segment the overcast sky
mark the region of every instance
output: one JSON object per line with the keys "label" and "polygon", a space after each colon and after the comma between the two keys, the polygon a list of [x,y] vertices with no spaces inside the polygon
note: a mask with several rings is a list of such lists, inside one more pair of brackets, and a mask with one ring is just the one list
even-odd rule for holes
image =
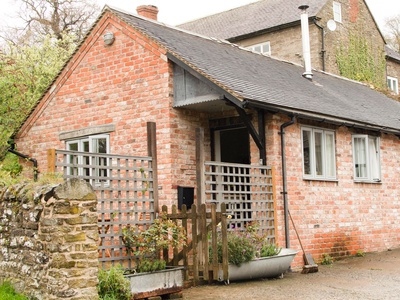
{"label": "overcast sky", "polygon": [[[192,0],[98,0],[99,7],[102,7],[106,4],[136,14],[136,7],[140,5],[147,5],[149,4],[157,6],[159,10],[158,21],[171,25],[177,25],[181,23],[226,10],[251,3],[257,0],[202,0],[198,1]],[[378,24],[383,31],[384,22],[386,18],[400,15],[400,0],[366,0]],[[7,16],[12,16],[17,8],[15,0],[0,0],[2,4],[0,10],[0,23],[3,24],[12,20]]]}

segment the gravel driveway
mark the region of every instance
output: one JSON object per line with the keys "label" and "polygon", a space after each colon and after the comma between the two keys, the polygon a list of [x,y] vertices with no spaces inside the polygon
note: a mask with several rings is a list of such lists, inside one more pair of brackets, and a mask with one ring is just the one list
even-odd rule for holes
{"label": "gravel driveway", "polygon": [[352,257],[337,261],[328,266],[320,265],[317,273],[302,274],[298,272],[286,273],[283,279],[263,279],[244,282],[232,282],[228,285],[221,283],[184,289],[183,295],[185,300],[204,300],[237,299],[243,300],[266,299],[270,300],[289,299],[299,300],[304,299],[361,299],[365,300],[374,299],[400,299],[400,248],[395,250],[376,253],[368,253],[363,257]]}

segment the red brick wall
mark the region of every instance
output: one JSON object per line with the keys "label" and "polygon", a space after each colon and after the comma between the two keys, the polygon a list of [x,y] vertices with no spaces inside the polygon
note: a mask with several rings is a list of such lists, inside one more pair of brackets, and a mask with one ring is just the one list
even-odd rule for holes
{"label": "red brick wall", "polygon": [[[334,257],[356,254],[358,250],[367,252],[376,251],[381,251],[400,246],[400,201],[399,196],[400,176],[399,138],[391,135],[381,134],[380,141],[382,182],[378,184],[358,183],[353,182],[352,145],[351,137],[353,132],[348,128],[342,126],[337,128],[322,124],[317,126],[335,130],[336,140],[336,159],[337,181],[318,181],[302,180],[302,173],[301,123],[297,123],[286,128],[285,133],[289,208],[306,251],[312,254],[315,260],[320,260],[323,254],[328,254]],[[281,246],[285,245],[282,189],[279,125],[290,120],[275,115],[269,118],[267,137],[268,159],[268,164],[276,166],[276,179],[278,226],[278,241]],[[292,248],[301,249],[292,226],[290,222],[290,243]],[[296,260],[297,265],[303,262],[299,254]],[[316,125],[311,123],[306,126]]]}
{"label": "red brick wall", "polygon": [[[59,140],[59,133],[107,124],[115,124],[115,131],[110,133],[110,153],[140,156],[147,155],[147,141],[146,122],[157,122],[157,146],[159,165],[160,204],[176,203],[176,185],[193,186],[195,171],[195,127],[208,125],[198,114],[177,111],[172,108],[173,95],[172,90],[172,68],[166,57],[165,51],[142,35],[123,25],[118,18],[105,16],[88,38],[58,79],[51,90],[44,98],[39,107],[24,126],[17,139],[18,150],[38,160],[40,172],[45,172],[47,168],[46,151],[51,148],[65,149],[65,142]],[[115,44],[105,47],[102,37],[107,32],[113,32],[115,36]]]}

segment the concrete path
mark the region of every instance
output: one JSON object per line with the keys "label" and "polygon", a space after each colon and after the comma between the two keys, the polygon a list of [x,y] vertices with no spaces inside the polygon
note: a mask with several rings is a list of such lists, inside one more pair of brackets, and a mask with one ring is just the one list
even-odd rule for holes
{"label": "concrete path", "polygon": [[270,300],[291,299],[302,300],[321,299],[325,300],[334,299],[358,299],[366,300],[389,299],[400,299],[400,248],[394,250],[376,253],[369,253],[362,257],[352,257],[337,261],[328,266],[320,265],[317,273],[303,274],[299,272],[286,273],[282,279],[265,279],[243,282],[231,282],[228,286],[222,283],[185,289],[183,293],[184,300],[221,300],[226,299],[233,300],[237,299],[243,300],[266,299]]}

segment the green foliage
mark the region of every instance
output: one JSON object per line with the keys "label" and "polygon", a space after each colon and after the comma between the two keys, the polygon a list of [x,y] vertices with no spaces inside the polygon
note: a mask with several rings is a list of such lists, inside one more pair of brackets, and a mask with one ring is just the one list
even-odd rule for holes
{"label": "green foliage", "polygon": [[336,58],[339,69],[340,75],[355,80],[372,84],[376,87],[381,88],[386,87],[385,72],[385,58],[383,48],[380,53],[375,53],[365,37],[358,34],[349,35],[348,45],[341,44],[339,48],[337,49]]}
{"label": "green foliage", "polygon": [[270,244],[264,243],[261,248],[260,255],[262,257],[267,257],[277,255],[280,253],[281,249],[274,244]]}
{"label": "green foliage", "polygon": [[157,259],[162,249],[169,249],[170,246],[174,249],[178,249],[186,246],[187,240],[186,233],[183,227],[170,219],[167,218],[165,214],[161,214],[159,218],[155,220],[153,224],[146,229],[135,227],[137,226],[127,226],[122,231],[122,238],[125,245],[134,255],[138,257],[139,261],[138,265],[136,267],[136,272],[143,272],[143,270],[147,270],[153,271],[165,269],[166,264],[161,262]]}
{"label": "green foliage", "polygon": [[331,265],[333,262],[333,258],[328,254],[323,254],[323,256],[321,262],[322,265]]}
{"label": "green foliage", "polygon": [[[257,257],[265,257],[277,255],[280,253],[281,249],[272,243],[269,243],[265,236],[259,233],[258,223],[249,223],[244,230],[235,229],[227,233],[228,262],[229,263],[238,266]],[[222,264],[222,240],[219,235],[217,242],[217,250],[218,262]],[[212,258],[212,248],[209,246],[209,253],[210,261]]]}
{"label": "green foliage", "polygon": [[5,281],[1,283],[0,288],[0,300],[12,300],[10,299],[17,300],[27,300],[29,299],[25,296],[16,292],[15,289],[9,281]]}
{"label": "green foliage", "polygon": [[239,266],[243,263],[251,260],[255,257],[256,251],[256,246],[251,239],[249,239],[246,233],[238,231],[239,232],[228,232],[228,262],[235,265]]}
{"label": "green foliage", "polygon": [[164,260],[156,259],[142,259],[144,260],[140,260],[136,268],[136,272],[141,273],[148,272],[152,272],[166,269],[166,263]]}
{"label": "green foliage", "polygon": [[357,257],[364,257],[366,255],[365,252],[361,251],[363,250],[358,250],[356,254]]}
{"label": "green foliage", "polygon": [[22,169],[22,167],[20,163],[19,164],[19,159],[17,155],[13,154],[8,152],[5,157],[5,158],[1,164],[0,165],[0,171],[3,171],[9,173],[11,177],[15,177],[19,175],[21,173]]}
{"label": "green foliage", "polygon": [[8,146],[9,139],[20,126],[60,70],[63,65],[74,49],[74,44],[71,37],[66,36],[64,40],[60,41],[47,35],[40,44],[36,44],[32,46],[24,46],[20,47],[14,44],[8,45],[8,49],[0,53],[0,154],[4,153]]}
{"label": "green foliage", "polygon": [[130,284],[129,280],[124,277],[124,269],[120,266],[114,266],[109,270],[99,270],[98,278],[99,282],[97,287],[100,300],[129,300],[131,297]]}
{"label": "green foliage", "polygon": [[15,177],[11,176],[11,175],[8,171],[4,171],[0,169],[0,187],[7,187],[16,184],[20,182],[20,178],[19,177]]}

